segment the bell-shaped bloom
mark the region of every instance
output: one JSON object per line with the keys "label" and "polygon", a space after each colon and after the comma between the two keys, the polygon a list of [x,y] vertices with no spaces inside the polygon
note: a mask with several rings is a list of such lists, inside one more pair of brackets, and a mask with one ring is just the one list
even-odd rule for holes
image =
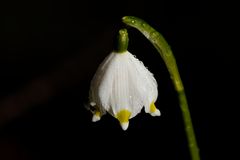
{"label": "bell-shaped bloom", "polygon": [[92,121],[94,122],[100,120],[101,116],[107,112],[117,119],[118,119],[123,130],[127,129],[129,124],[129,120],[137,115],[144,108],[145,112],[149,113],[153,116],[160,116],[160,111],[156,108],[154,103],[157,99],[158,93],[157,87],[157,83],[153,75],[144,65],[141,61],[140,61],[133,55],[130,52],[126,51],[119,53],[114,51],[108,55],[99,67],[91,83],[90,91],[89,93],[90,105],[95,108],[93,115]]}

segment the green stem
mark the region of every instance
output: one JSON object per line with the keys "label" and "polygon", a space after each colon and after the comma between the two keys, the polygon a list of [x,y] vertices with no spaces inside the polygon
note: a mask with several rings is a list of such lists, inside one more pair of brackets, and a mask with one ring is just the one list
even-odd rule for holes
{"label": "green stem", "polygon": [[125,53],[127,51],[128,45],[129,40],[128,35],[127,29],[120,29],[117,36],[117,43],[115,47],[116,52],[122,54],[120,53]]}
{"label": "green stem", "polygon": [[122,19],[124,23],[137,29],[151,42],[160,54],[164,61],[168,70],[173,83],[176,90],[178,94],[179,101],[182,114],[184,121],[186,136],[187,134],[188,145],[190,152],[192,160],[200,160],[199,150],[195,136],[191,118],[187,101],[182,81],[181,80],[176,62],[175,58],[172,52],[170,47],[162,35],[140,18],[130,16],[126,16],[122,18]]}

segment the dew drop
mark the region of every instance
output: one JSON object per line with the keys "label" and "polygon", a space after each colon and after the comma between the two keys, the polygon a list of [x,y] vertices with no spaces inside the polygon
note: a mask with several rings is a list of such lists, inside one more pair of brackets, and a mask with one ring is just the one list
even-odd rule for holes
{"label": "dew drop", "polygon": [[158,36],[158,33],[155,31],[154,31],[150,33],[150,38],[154,41],[156,41]]}
{"label": "dew drop", "polygon": [[188,130],[192,129],[191,128],[189,125],[185,128]]}
{"label": "dew drop", "polygon": [[145,29],[146,25],[145,23],[144,23],[142,23],[142,27],[144,27]]}
{"label": "dew drop", "polygon": [[134,20],[132,20],[131,23],[133,24],[137,21]]}

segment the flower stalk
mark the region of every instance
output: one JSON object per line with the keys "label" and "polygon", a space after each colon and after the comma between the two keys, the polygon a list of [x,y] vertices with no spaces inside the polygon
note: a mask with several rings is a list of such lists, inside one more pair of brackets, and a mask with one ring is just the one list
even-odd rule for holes
{"label": "flower stalk", "polygon": [[185,93],[184,88],[178,69],[175,58],[170,47],[167,42],[162,35],[153,28],[147,23],[141,19],[136,17],[130,16],[126,16],[122,18],[122,21],[129,26],[133,27],[140,31],[154,46],[157,50],[164,61],[166,66],[168,70],[174,86],[176,91],[177,91],[178,95],[179,102],[184,122],[186,135],[187,136],[188,144],[189,149],[192,160],[200,160],[199,150],[198,147],[194,131],[190,113]]}

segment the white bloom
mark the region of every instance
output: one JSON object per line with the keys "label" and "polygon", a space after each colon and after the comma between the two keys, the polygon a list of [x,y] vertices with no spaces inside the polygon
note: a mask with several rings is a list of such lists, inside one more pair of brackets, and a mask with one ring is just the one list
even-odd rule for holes
{"label": "white bloom", "polygon": [[144,106],[146,113],[149,113],[153,116],[160,116],[160,111],[155,107],[154,103],[158,97],[157,82],[153,76],[143,64],[143,63],[133,56],[130,52],[127,51],[122,53],[113,52],[107,57],[105,59],[99,67],[91,83],[90,94],[89,96],[90,100],[90,105],[95,107],[94,114],[92,120],[94,122],[100,120],[100,117],[107,112],[119,120],[123,130],[125,130],[128,128],[129,120],[137,115],[141,110]]}

